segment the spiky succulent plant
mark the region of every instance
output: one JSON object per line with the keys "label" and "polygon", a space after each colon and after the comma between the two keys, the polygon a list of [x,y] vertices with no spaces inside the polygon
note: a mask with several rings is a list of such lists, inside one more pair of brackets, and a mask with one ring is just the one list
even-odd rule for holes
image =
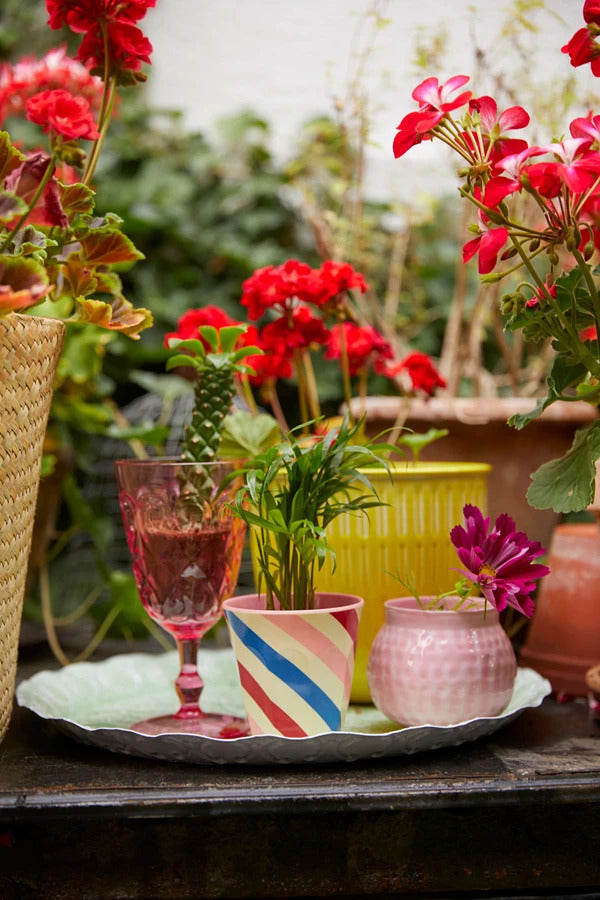
{"label": "spiky succulent plant", "polygon": [[[194,386],[195,399],[192,418],[185,430],[181,457],[187,461],[202,463],[214,461],[218,456],[223,425],[230,411],[235,391],[235,374],[251,371],[241,361],[248,356],[262,353],[259,348],[252,346],[234,349],[238,339],[247,329],[243,326],[225,326],[217,330],[214,326],[203,326],[198,330],[202,339],[171,340],[170,348],[177,352],[167,360],[167,369],[183,366],[194,368],[196,376]],[[209,347],[208,353],[205,344]]]}

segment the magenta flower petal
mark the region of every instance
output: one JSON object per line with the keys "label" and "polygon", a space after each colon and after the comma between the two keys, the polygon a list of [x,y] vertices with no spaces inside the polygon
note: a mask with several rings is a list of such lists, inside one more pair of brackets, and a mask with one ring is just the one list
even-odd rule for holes
{"label": "magenta flower petal", "polygon": [[548,566],[532,562],[545,552],[539,542],[531,542],[524,533],[516,531],[514,520],[507,514],[499,515],[490,531],[490,518],[485,518],[477,507],[466,504],[463,510],[465,527],[458,525],[451,530],[450,538],[464,567],[463,575],[478,586],[484,598],[499,612],[509,605],[529,618],[534,610],[533,594],[537,579],[546,575],[550,571]]}

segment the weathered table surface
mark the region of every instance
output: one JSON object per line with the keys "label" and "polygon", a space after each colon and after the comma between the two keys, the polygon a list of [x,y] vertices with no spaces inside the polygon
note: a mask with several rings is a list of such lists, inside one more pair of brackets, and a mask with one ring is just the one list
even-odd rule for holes
{"label": "weathered table surface", "polygon": [[[0,898],[90,898],[305,897],[379,895],[409,897],[509,897],[600,896],[600,726],[591,719],[584,700],[560,704],[549,697],[539,709],[529,710],[493,735],[459,747],[378,761],[287,767],[205,767],[136,758],[83,746],[23,709],[15,709],[8,734],[0,745]],[[25,664],[19,674],[31,674],[36,665]]]}

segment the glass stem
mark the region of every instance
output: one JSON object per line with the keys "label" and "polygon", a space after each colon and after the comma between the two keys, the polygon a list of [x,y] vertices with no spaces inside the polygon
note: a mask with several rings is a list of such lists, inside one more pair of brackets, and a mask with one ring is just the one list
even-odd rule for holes
{"label": "glass stem", "polygon": [[180,672],[175,682],[176,690],[181,702],[181,706],[175,718],[197,718],[203,715],[199,705],[199,700],[203,687],[203,683],[197,668],[197,656],[200,640],[196,638],[177,640],[180,662]]}

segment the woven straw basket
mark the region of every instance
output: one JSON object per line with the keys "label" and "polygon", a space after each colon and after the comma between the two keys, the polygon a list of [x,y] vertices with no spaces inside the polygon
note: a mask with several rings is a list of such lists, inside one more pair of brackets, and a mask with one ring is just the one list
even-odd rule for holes
{"label": "woven straw basket", "polygon": [[42,451],[57,365],[63,346],[65,326],[61,321],[46,318],[13,314],[0,319],[0,741],[6,732],[12,709],[23,598],[39,482]]}

